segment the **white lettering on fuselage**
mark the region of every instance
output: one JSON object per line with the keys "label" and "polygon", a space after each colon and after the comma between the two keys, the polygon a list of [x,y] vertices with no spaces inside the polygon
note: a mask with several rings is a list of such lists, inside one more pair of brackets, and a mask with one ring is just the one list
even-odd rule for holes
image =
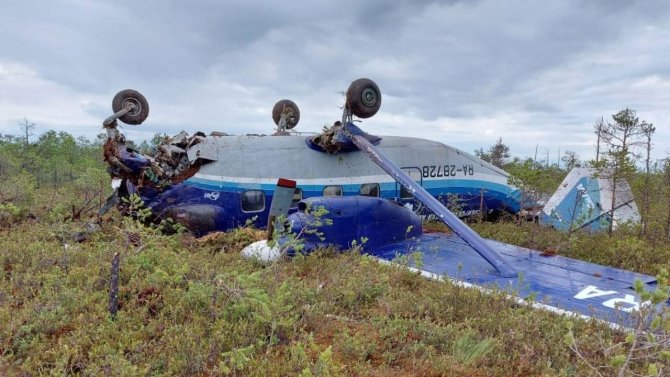
{"label": "white lettering on fuselage", "polygon": [[214,201],[218,200],[220,196],[220,192],[208,192],[204,194],[204,198]]}

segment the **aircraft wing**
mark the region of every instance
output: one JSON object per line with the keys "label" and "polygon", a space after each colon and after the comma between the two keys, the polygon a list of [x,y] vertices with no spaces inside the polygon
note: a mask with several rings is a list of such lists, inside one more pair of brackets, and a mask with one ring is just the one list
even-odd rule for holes
{"label": "aircraft wing", "polygon": [[[461,285],[479,287],[485,290],[500,290],[522,299],[533,298],[531,305],[559,312],[573,314],[585,318],[596,318],[616,326],[633,327],[635,319],[634,314],[641,305],[640,300],[633,288],[634,281],[639,278],[650,290],[655,287],[657,281],[654,277],[555,255],[543,255],[541,252],[486,239],[487,244],[503,256],[508,264],[522,273],[515,277],[503,277],[485,260],[457,235],[453,234],[430,233],[400,244],[391,244],[366,252],[382,260],[396,263],[400,260],[406,261],[426,276],[441,279],[450,279]],[[421,252],[419,265],[414,265],[413,258],[401,258],[413,252]]]}

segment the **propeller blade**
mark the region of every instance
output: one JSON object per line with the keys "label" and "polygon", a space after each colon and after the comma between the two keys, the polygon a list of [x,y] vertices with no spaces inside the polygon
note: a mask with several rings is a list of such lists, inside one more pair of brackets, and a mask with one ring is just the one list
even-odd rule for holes
{"label": "propeller blade", "polygon": [[267,227],[267,239],[271,241],[274,230],[276,218],[287,215],[294,196],[296,185],[296,181],[282,178],[279,178],[273,196],[269,212]]}

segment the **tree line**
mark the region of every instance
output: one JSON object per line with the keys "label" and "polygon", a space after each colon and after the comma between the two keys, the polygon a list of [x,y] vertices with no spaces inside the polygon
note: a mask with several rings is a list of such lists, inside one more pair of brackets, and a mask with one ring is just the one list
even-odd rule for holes
{"label": "tree line", "polygon": [[[611,116],[607,123],[603,117],[594,123],[593,129],[596,137],[596,159],[582,162],[576,153],[566,150],[559,162],[551,164],[547,161],[539,161],[535,158],[512,157],[510,149],[500,137],[492,147],[475,149],[475,155],[503,169],[512,175],[518,184],[527,191],[537,195],[553,193],[571,168],[583,166],[597,169],[616,183],[622,179],[628,180],[632,187],[642,216],[641,235],[662,233],[666,237],[670,237],[670,159],[652,160],[651,155],[653,136],[656,129],[652,124],[640,119],[635,110],[626,108]],[[106,191],[109,182],[102,159],[101,149],[107,134],[101,133],[92,141],[82,136],[76,137],[66,132],[48,131],[31,140],[35,124],[25,118],[19,125],[21,131],[19,135],[0,134],[0,193],[0,202],[29,203],[36,189],[61,187],[74,184],[78,189],[87,191]],[[149,141],[144,141],[136,146],[129,142],[129,146],[147,154],[152,154],[160,143],[166,139],[167,135],[158,133]]]}

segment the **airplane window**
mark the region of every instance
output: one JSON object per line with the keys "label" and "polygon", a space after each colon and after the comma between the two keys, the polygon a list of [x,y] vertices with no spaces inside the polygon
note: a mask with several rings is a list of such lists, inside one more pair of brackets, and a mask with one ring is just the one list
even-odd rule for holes
{"label": "airplane window", "polygon": [[292,202],[290,207],[293,208],[297,207],[299,202],[302,200],[303,194],[302,190],[300,188],[296,188],[294,194]]}
{"label": "airplane window", "polygon": [[410,199],[414,197],[411,192],[410,192],[403,186],[401,186],[400,194],[400,198],[403,199]]}
{"label": "airplane window", "polygon": [[259,190],[250,190],[242,193],[241,198],[241,207],[244,212],[259,212],[265,210],[265,195],[263,191]]}
{"label": "airplane window", "polygon": [[326,186],[323,191],[323,195],[326,196],[342,196],[343,191],[341,186]]}
{"label": "airplane window", "polygon": [[362,184],[360,190],[360,195],[367,196],[375,197],[379,197],[379,194],[380,188],[379,184],[373,183],[369,183],[367,184]]}
{"label": "airplane window", "polygon": [[[403,167],[402,170],[418,184],[422,186],[422,172],[419,168],[413,167]],[[400,186],[400,199],[410,199],[414,198],[413,194],[408,190],[404,187],[397,182],[397,187]]]}

